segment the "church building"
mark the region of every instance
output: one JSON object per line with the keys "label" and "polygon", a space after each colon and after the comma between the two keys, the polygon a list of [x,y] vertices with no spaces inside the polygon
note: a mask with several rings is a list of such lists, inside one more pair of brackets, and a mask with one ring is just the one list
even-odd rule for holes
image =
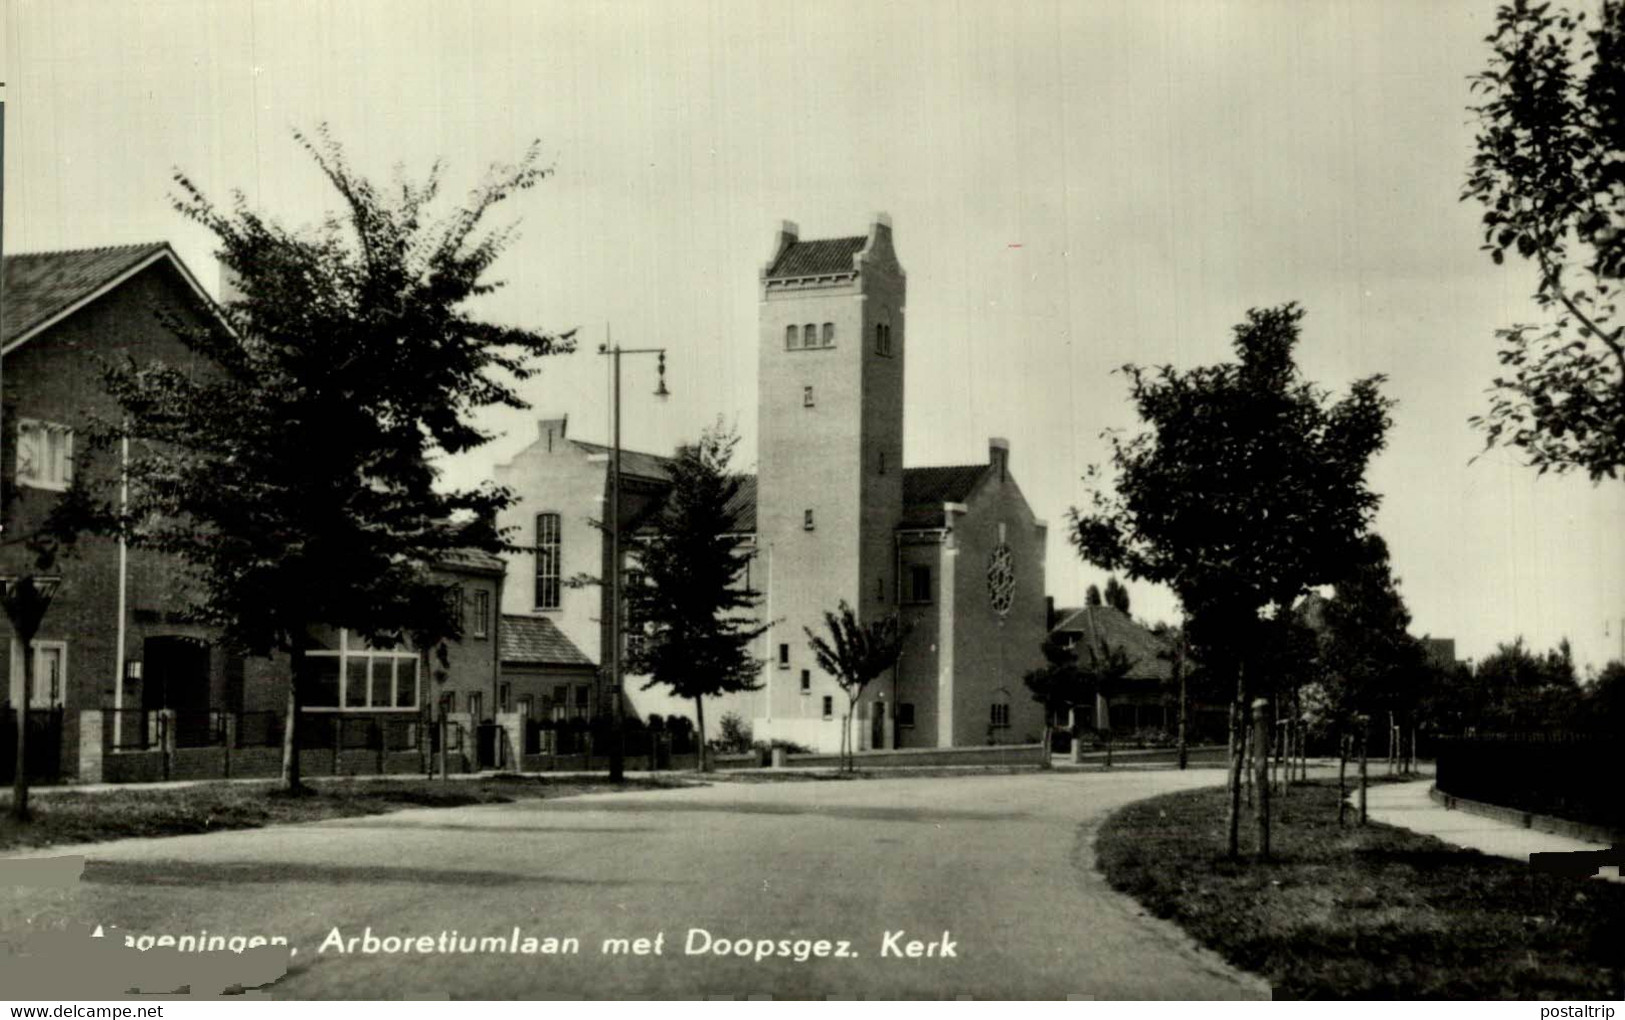
{"label": "church building", "polygon": [[[817,665],[803,628],[824,632],[824,614],[845,600],[865,621],[897,613],[909,631],[898,667],[867,689],[854,719],[854,745],[861,749],[1023,743],[1043,740],[1044,716],[1020,680],[1040,663],[1047,622],[1044,577],[1046,525],[1034,516],[1012,475],[1009,443],[992,438],[984,461],[950,466],[903,466],[906,277],[893,248],[891,223],[881,214],[862,236],[803,241],[795,224],[783,224],[760,276],[758,469],[719,528],[753,549],[749,584],[764,595],[758,612],[775,623],[761,640],[762,688],[707,703],[708,721],[734,711],[760,740],[787,740],[823,751],[839,748],[846,695]],[[568,436],[566,420],[543,421],[537,441],[497,470],[497,480],[520,497],[499,522],[535,551],[511,558],[502,611],[549,621],[566,643],[596,664],[606,663],[605,589],[568,585],[569,577],[607,574],[607,539],[596,525],[608,506],[609,450]],[[665,457],[622,450],[623,527],[633,527],[663,491]],[[641,714],[692,714],[694,708],[628,678],[626,686],[630,707]]]}

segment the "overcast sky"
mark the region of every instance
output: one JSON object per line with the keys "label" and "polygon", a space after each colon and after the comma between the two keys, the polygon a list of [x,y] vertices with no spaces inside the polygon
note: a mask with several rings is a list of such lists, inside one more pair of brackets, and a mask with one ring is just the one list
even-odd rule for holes
{"label": "overcast sky", "polygon": [[[1419,633],[1456,637],[1460,656],[1480,657],[1519,634],[1543,648],[1568,635],[1582,662],[1601,663],[1625,644],[1625,484],[1537,476],[1504,453],[1483,456],[1468,424],[1496,370],[1494,328],[1532,315],[1528,266],[1495,267],[1477,250],[1476,207],[1456,201],[1473,140],[1465,78],[1481,64],[1493,0],[1470,2],[818,2],[484,3],[8,0],[0,46],[7,95],[4,246],[10,252],[168,239],[211,288],[217,280],[209,237],[171,211],[169,174],[178,167],[218,198],[240,187],[252,204],[291,224],[311,223],[336,204],[289,133],[325,120],[364,172],[418,175],[444,156],[452,198],[537,138],[557,175],[500,211],[522,220],[522,236],[498,267],[510,287],[488,304],[491,317],[546,329],[581,328],[581,351],[552,361],[526,389],[534,411],[491,417],[505,436],[452,469],[459,480],[479,479],[534,437],[533,419],[569,412],[573,436],[607,439],[606,360],[592,354],[608,323],[620,343],[669,346],[670,402],[653,401],[653,363],[627,362],[626,444],[664,452],[720,414],[740,426],[744,466],[755,461],[757,272],[782,218],[800,222],[803,238],[863,233],[875,210],[888,211],[909,282],[906,459],[912,465],[983,461],[990,435],[1010,438],[1013,470],[1036,512],[1051,523],[1047,586],[1065,604],[1102,574],[1080,563],[1066,541],[1065,510],[1084,501],[1083,469],[1106,456],[1101,430],[1136,426],[1117,367],[1126,362],[1188,366],[1230,357],[1230,329],[1249,308],[1298,300],[1308,311],[1299,359],[1308,376],[1338,391],[1365,374],[1384,373],[1399,404],[1389,445],[1370,472],[1385,501],[1378,517]],[[1131,582],[1136,616],[1172,618],[1172,598]]]}

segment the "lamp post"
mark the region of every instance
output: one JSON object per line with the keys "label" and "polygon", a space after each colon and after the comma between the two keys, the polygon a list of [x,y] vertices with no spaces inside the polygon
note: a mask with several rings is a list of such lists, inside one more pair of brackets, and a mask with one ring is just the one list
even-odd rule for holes
{"label": "lamp post", "polygon": [[26,575],[22,576],[0,576],[0,600],[16,636],[21,640],[23,660],[23,679],[19,704],[15,705],[17,730],[12,815],[19,823],[29,818],[26,747],[28,706],[32,696],[34,669],[33,641],[45,614],[61,582],[61,577],[52,575]]}
{"label": "lamp post", "polygon": [[610,781],[621,782],[624,777],[624,700],[622,686],[622,601],[621,578],[622,572],[620,496],[621,482],[621,359],[623,355],[658,354],[658,383],[653,395],[662,401],[670,395],[665,383],[665,348],[625,349],[607,342],[599,347],[598,354],[611,357],[613,363],[611,475],[609,526],[611,549],[610,578],[610,673],[609,692],[612,698],[613,733],[609,770]]}

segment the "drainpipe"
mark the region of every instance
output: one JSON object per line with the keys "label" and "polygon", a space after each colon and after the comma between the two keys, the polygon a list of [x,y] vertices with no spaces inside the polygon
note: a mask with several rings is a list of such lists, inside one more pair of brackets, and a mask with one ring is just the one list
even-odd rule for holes
{"label": "drainpipe", "polygon": [[[118,540],[118,568],[114,703],[113,740],[115,747],[121,746],[125,665],[126,661],[128,554],[127,540],[122,530]],[[120,519],[127,515],[129,490],[128,482],[129,441],[127,427],[121,441]]]}

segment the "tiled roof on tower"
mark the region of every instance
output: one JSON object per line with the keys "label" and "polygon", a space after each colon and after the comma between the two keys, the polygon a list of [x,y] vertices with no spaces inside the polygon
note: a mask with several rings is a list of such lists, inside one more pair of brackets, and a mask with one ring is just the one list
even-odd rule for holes
{"label": "tiled roof on tower", "polygon": [[795,241],[787,245],[765,274],[769,278],[790,278],[825,275],[835,273],[850,273],[853,269],[853,257],[865,247],[868,241],[866,235],[822,240]]}

